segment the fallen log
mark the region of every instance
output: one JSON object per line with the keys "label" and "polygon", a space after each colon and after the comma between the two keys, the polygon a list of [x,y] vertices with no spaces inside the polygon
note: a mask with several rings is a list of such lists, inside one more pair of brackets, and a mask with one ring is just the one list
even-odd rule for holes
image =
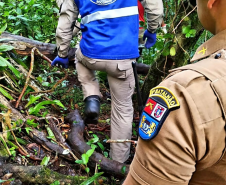
{"label": "fallen log", "polygon": [[[1,36],[0,35],[0,39],[7,39],[0,42],[0,45],[4,44],[13,46],[17,54],[21,55],[30,56],[32,48],[36,47],[42,54],[46,56],[52,60],[57,56],[56,44],[46,43],[41,42],[17,35],[12,34],[7,32],[3,32]],[[70,48],[69,53],[69,59],[70,61],[74,61],[75,59],[75,54],[76,48]]]}
{"label": "fallen log", "polygon": [[67,150],[65,149],[61,146],[57,144],[53,143],[49,140],[48,140],[46,136],[43,132],[39,131],[36,129],[32,129],[29,133],[29,135],[32,139],[34,141],[38,144],[41,145],[46,148],[46,147],[52,151],[57,153],[62,157],[70,161],[74,161],[73,157],[70,155],[68,149]]}
{"label": "fallen log", "polygon": [[[12,34],[7,32],[3,32],[1,36],[0,35],[0,39],[7,39],[0,42],[0,45],[3,44],[14,46],[16,53],[20,55],[30,56],[32,48],[36,47],[41,53],[45,55],[52,60],[57,56],[56,44],[46,43],[34,40],[24,37]],[[137,72],[138,74],[147,75],[148,72],[151,66],[141,63],[137,63]],[[75,52],[77,48],[71,48],[70,47],[68,56],[69,56],[70,65],[73,65],[74,67],[75,56]],[[37,53],[34,54],[37,55]]]}
{"label": "fallen log", "polygon": [[0,168],[2,172],[13,173],[13,178],[19,178],[21,182],[22,182],[25,184],[39,184],[41,185],[46,184],[50,184],[56,181],[59,181],[61,185],[66,184],[72,184],[77,185],[75,184],[80,184],[86,180],[87,178],[88,177],[80,176],[74,176],[64,175],[53,171],[43,166],[20,166],[16,164],[3,164],[5,165],[0,165]]}
{"label": "fallen log", "polygon": [[[82,154],[92,148],[88,145],[87,145],[84,139],[83,135],[85,127],[84,123],[78,111],[79,110],[72,111],[74,112],[69,113],[66,119],[71,125],[71,130],[68,136],[68,142],[69,142],[72,149]],[[129,165],[126,165],[113,160],[111,160],[105,157],[101,154],[96,152],[94,152],[90,158],[88,165],[94,169],[97,163],[101,168],[101,170],[110,174],[122,177],[126,176],[129,170]],[[125,167],[125,171],[124,173],[122,169]]]}

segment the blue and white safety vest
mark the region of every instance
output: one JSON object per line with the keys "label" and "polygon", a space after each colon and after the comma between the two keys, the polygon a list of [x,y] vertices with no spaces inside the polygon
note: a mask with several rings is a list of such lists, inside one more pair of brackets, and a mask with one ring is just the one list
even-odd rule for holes
{"label": "blue and white safety vest", "polygon": [[82,17],[81,22],[82,38],[80,43],[80,47],[83,54],[84,55],[90,58],[103,59],[115,60],[126,59],[130,59],[139,57],[138,48],[139,22],[137,0],[74,0],[77,6]]}

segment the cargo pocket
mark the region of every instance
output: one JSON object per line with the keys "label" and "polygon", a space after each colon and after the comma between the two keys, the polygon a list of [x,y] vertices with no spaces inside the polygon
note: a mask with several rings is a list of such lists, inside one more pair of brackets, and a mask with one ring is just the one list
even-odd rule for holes
{"label": "cargo pocket", "polygon": [[117,64],[118,76],[117,78],[128,78],[131,74],[133,71],[131,62],[124,62],[126,63],[121,62]]}
{"label": "cargo pocket", "polygon": [[116,63],[118,62],[113,63],[113,61],[110,65],[110,63],[106,64],[106,71],[108,74],[109,75],[115,78],[122,78],[120,79],[126,78],[133,72],[132,65],[130,62],[120,62]]}

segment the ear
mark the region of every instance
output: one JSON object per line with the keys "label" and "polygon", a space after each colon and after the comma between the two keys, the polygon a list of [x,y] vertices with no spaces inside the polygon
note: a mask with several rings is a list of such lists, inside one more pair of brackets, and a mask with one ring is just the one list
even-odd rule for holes
{"label": "ear", "polygon": [[208,0],[207,7],[208,9],[212,9],[212,8],[214,4],[214,2],[215,4],[217,0]]}

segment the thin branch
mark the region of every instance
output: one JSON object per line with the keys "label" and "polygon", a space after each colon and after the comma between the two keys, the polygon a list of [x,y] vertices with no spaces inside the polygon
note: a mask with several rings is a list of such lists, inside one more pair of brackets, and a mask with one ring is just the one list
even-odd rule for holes
{"label": "thin branch", "polygon": [[43,59],[47,61],[51,64],[51,60],[47,57],[41,53],[40,52],[36,47],[34,47],[31,52],[31,60],[30,69],[27,76],[26,80],[25,85],[18,99],[15,107],[18,108],[20,101],[28,86],[28,85],[32,71],[33,71],[34,61],[34,52],[36,51]]}
{"label": "thin branch", "polygon": [[193,8],[194,9],[190,11],[178,24],[174,29],[172,32],[175,33],[175,31],[185,18],[189,16],[197,7],[197,5]]}
{"label": "thin branch", "polygon": [[112,140],[110,139],[105,142],[107,143],[125,143],[129,142],[135,144],[137,144],[137,141],[127,139],[123,140]]}
{"label": "thin branch", "polygon": [[20,101],[26,90],[27,89],[31,74],[33,70],[34,62],[34,51],[38,48],[33,48],[31,52],[31,60],[30,69],[27,76],[26,80],[25,85],[16,103],[15,109],[16,108],[18,108]]}
{"label": "thin branch", "polygon": [[68,78],[68,73],[64,68],[63,70],[65,73],[65,77],[58,81],[57,82],[52,88],[52,89],[44,91],[33,92],[29,92],[28,94],[32,94],[45,93],[50,93],[54,91],[58,85],[62,83],[62,82]]}
{"label": "thin branch", "polygon": [[1,80],[7,77],[5,76],[1,77],[0,76],[0,80]]}

